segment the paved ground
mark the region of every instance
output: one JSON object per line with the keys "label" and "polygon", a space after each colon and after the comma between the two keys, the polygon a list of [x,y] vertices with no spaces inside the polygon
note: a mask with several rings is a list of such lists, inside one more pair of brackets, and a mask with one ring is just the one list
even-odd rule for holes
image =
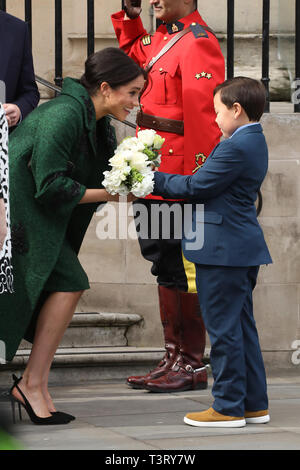
{"label": "paved ground", "polygon": [[[248,425],[244,428],[228,429],[195,428],[182,423],[185,412],[205,410],[211,403],[211,380],[207,390],[169,394],[156,394],[141,390],[131,390],[123,383],[111,383],[83,384],[72,387],[66,386],[53,387],[51,391],[58,409],[76,415],[77,419],[68,425],[60,426],[37,426],[30,423],[24,410],[23,421],[12,428],[14,435],[26,450],[37,450],[42,449],[57,450],[62,449],[119,451],[124,450],[134,451],[143,450],[156,454],[163,450],[212,450],[300,450],[300,377],[268,379],[271,422],[264,425]],[[11,405],[3,400],[0,404],[0,410],[8,410]]]}

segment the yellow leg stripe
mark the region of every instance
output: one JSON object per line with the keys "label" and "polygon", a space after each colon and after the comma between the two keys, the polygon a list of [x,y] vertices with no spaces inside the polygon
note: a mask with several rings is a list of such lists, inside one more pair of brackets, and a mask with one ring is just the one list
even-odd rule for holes
{"label": "yellow leg stripe", "polygon": [[196,282],[196,273],[195,264],[189,261],[185,258],[183,253],[182,252],[182,256],[186,277],[187,277],[188,291],[190,293],[197,293]]}

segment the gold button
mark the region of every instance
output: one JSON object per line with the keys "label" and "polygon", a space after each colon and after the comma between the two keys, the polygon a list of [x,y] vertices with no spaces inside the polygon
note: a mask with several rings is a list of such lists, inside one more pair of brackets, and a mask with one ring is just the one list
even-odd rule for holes
{"label": "gold button", "polygon": [[192,26],[196,26],[196,23],[194,22],[193,21]]}
{"label": "gold button", "polygon": [[169,154],[173,154],[174,153],[173,149],[169,149]]}
{"label": "gold button", "polygon": [[163,72],[163,68],[160,68],[159,71],[162,72]]}
{"label": "gold button", "polygon": [[165,35],[164,40],[167,40],[169,38],[166,36]]}

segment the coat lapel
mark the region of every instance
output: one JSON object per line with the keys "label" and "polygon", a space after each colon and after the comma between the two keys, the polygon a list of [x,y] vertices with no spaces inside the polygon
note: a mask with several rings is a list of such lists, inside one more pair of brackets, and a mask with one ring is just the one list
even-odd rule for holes
{"label": "coat lapel", "polygon": [[96,150],[97,146],[96,139],[96,120],[94,107],[90,97],[83,97],[83,99],[85,106],[85,111],[84,116],[85,126],[87,130],[87,133],[89,141],[94,153],[95,156],[96,154]]}

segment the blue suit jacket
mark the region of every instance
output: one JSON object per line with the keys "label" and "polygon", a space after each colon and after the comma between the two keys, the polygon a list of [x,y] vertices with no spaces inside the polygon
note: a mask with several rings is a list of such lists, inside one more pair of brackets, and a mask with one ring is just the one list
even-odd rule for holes
{"label": "blue suit jacket", "polygon": [[0,80],[4,81],[6,85],[6,102],[16,104],[20,108],[23,118],[37,106],[40,97],[35,80],[32,55],[29,35],[27,26],[25,22],[4,12],[0,11]]}
{"label": "blue suit jacket", "polygon": [[[173,175],[159,172],[155,172],[154,194],[170,198],[184,198],[196,203],[204,204],[204,223],[196,204],[193,208],[193,224],[190,228],[190,233],[185,233],[183,239],[183,249],[185,257],[194,263],[211,265],[228,266],[255,266],[272,262],[261,228],[257,220],[255,203],[258,192],[266,174],[268,165],[268,151],[261,125],[257,124],[241,129],[229,139],[223,141],[217,145],[203,166],[192,176]],[[199,233],[204,227],[204,242],[203,247],[199,249],[191,238],[191,232]]]}

